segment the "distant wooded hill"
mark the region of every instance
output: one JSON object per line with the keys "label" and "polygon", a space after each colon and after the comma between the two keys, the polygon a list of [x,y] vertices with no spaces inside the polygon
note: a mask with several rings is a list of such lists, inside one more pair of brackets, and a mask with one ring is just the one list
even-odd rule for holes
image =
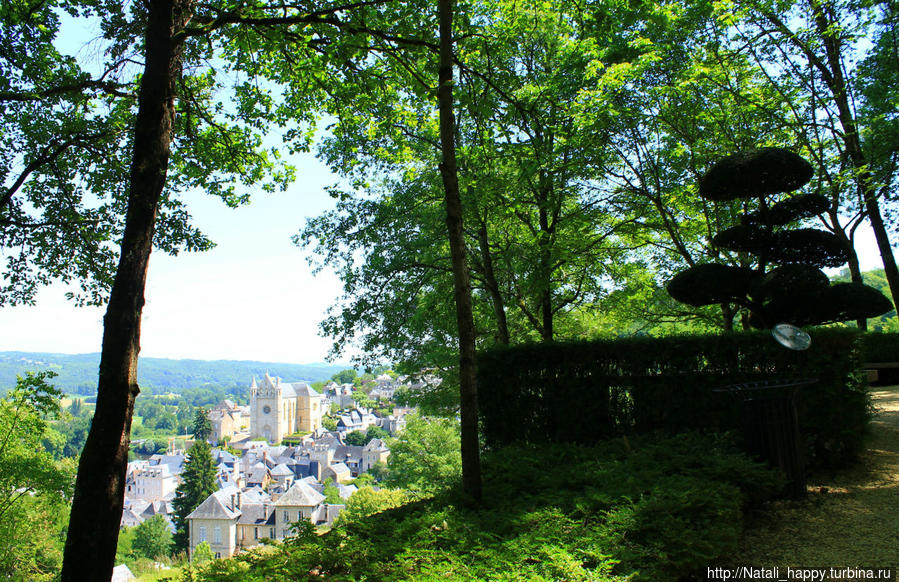
{"label": "distant wooded hill", "polygon": [[[266,373],[292,382],[299,381],[315,382],[328,379],[339,371],[346,369],[348,365],[271,363],[265,362],[220,360],[216,361],[194,360],[182,360],[142,357],[139,362],[138,379],[142,389],[150,389],[154,392],[167,391],[178,392],[182,389],[202,386],[208,384],[221,386],[248,385],[253,376],[259,377]],[[53,380],[54,385],[66,392],[78,394],[93,395],[96,391],[99,360],[99,353],[70,355],[64,354],[20,352],[0,352],[0,394],[14,386],[17,375],[24,375],[26,371],[52,370],[59,375]]]}

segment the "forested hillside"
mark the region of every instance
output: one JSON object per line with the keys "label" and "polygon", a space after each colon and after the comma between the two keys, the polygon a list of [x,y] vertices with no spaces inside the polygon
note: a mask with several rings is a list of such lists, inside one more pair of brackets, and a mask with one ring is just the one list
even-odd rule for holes
{"label": "forested hillside", "polygon": [[[258,377],[266,373],[292,381],[316,381],[325,380],[348,366],[321,363],[303,365],[250,361],[230,361],[180,360],[141,357],[139,365],[139,383],[144,390],[150,388],[177,391],[183,388],[212,384],[228,386],[237,383],[248,384],[254,375]],[[17,352],[0,352],[0,392],[4,392],[15,385],[16,375],[23,375],[27,371],[50,369],[59,375],[53,379],[53,384],[65,392],[87,395],[92,395],[96,393],[99,353],[74,355],[64,354]]]}

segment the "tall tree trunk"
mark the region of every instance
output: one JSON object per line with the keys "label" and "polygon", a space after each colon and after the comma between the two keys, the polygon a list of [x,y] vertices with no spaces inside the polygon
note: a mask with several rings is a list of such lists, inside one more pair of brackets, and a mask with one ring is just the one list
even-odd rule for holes
{"label": "tall tree trunk", "polygon": [[723,329],[725,331],[730,332],[734,330],[733,324],[733,320],[735,315],[735,310],[730,303],[721,303],[720,308],[722,313]]}
{"label": "tall tree trunk", "polygon": [[438,81],[438,98],[440,138],[443,159],[440,168],[445,192],[446,216],[454,277],[454,289],[459,341],[460,362],[461,452],[463,489],[474,500],[481,499],[481,478],[479,453],[475,337],[470,280],[466,263],[461,200],[459,191],[455,144],[455,125],[453,93],[453,0],[438,0],[439,35],[440,41]]}
{"label": "tall tree trunk", "polygon": [[[846,246],[849,251],[848,267],[850,275],[850,280],[854,283],[863,283],[863,278],[861,273],[858,255],[852,242],[845,232],[842,228],[835,228],[833,232]],[[863,331],[867,331],[867,322],[866,318],[862,317],[856,320],[857,328]],[[835,225],[839,225],[837,217],[831,216],[831,222]]]}
{"label": "tall tree trunk", "polygon": [[[539,213],[540,238],[539,245],[540,256],[539,263],[540,283],[541,287],[540,302],[541,331],[542,341],[551,342],[554,338],[554,316],[552,300],[553,296],[551,279],[552,273],[551,239],[553,235],[550,224],[548,211],[546,208],[549,198],[541,185],[541,195],[538,200],[540,204]],[[540,182],[544,182],[543,177]]]}
{"label": "tall tree trunk", "polygon": [[839,37],[839,23],[828,4],[819,0],[808,0],[813,11],[816,27],[823,41],[826,55],[826,64],[822,62],[816,63],[827,83],[838,109],[838,116],[842,127],[845,152],[857,174],[856,178],[859,195],[865,206],[868,219],[874,233],[882,260],[894,307],[899,306],[899,273],[888,235],[879,206],[877,189],[867,165],[861,144],[856,119],[849,100],[849,89],[843,74],[841,41]]}
{"label": "tall tree trunk", "polygon": [[484,272],[484,282],[492,303],[497,326],[497,343],[504,345],[510,345],[510,337],[507,318],[504,305],[504,301],[496,277],[490,248],[486,223],[482,222],[478,231],[479,248]]}
{"label": "tall tree trunk", "polygon": [[186,25],[191,0],[151,0],[148,4],[145,68],[140,87],[130,178],[128,206],[119,263],[105,317],[96,411],[80,460],[66,543],[61,577],[64,582],[109,582],[113,570],[122,509],[134,401],[138,393],[137,376],[140,324],[146,277],[159,199],[165,182],[175,117],[174,99],[181,72],[182,45],[174,36]]}

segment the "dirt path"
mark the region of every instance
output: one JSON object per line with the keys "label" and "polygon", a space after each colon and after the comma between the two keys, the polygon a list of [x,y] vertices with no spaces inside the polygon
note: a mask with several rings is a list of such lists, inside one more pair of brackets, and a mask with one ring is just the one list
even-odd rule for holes
{"label": "dirt path", "polygon": [[756,566],[854,567],[899,566],[899,386],[873,389],[872,394],[878,412],[872,423],[872,433],[861,463],[850,470],[834,476],[821,476],[810,481],[808,500],[800,502],[778,502],[750,520],[742,546],[731,563]]}

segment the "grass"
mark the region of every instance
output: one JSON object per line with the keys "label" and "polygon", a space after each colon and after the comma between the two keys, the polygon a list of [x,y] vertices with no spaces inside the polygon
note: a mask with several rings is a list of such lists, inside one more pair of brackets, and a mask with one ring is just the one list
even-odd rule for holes
{"label": "grass", "polygon": [[807,500],[795,502],[773,502],[763,511],[753,516],[738,550],[725,561],[729,565],[853,567],[860,566],[899,566],[899,453],[899,386],[873,389],[872,394],[877,413],[872,423],[866,449],[858,463],[848,470],[837,474],[812,476],[809,480]]}

